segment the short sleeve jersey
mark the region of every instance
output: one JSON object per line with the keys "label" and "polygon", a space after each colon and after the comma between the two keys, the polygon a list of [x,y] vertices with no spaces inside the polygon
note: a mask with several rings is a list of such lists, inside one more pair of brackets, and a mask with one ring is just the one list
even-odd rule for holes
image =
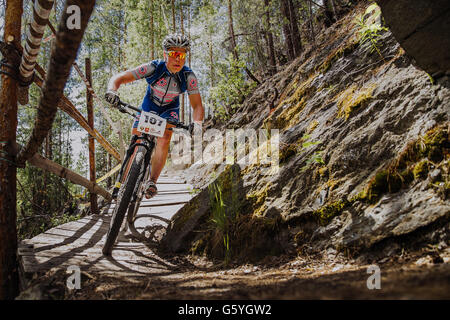
{"label": "short sleeve jersey", "polygon": [[178,96],[182,93],[181,82],[181,76],[184,76],[186,80],[186,90],[189,95],[199,93],[197,78],[192,70],[186,66],[183,67],[181,71],[175,74],[170,73],[165,65],[163,67],[163,71],[159,77],[160,78],[150,80],[156,71],[158,63],[164,63],[160,60],[154,60],[150,62],[139,66],[131,71],[135,79],[146,79],[149,87],[144,101],[151,101],[159,107],[165,107],[178,106]]}

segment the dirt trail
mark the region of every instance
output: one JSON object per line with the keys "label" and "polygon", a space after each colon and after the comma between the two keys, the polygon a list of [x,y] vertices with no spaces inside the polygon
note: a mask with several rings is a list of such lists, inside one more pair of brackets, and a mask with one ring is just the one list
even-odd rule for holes
{"label": "dirt trail", "polygon": [[[166,258],[175,267],[170,272],[142,277],[119,276],[82,271],[80,290],[66,289],[66,282],[69,275],[63,270],[52,269],[45,276],[34,279],[32,287],[22,294],[22,299],[73,299],[77,300],[94,299],[189,299],[193,300],[212,299],[391,299],[450,299],[450,250],[432,251],[424,249],[371,262],[345,258],[340,254],[333,257],[298,257],[294,259],[287,257],[272,257],[259,264],[250,264],[225,267],[219,263],[199,257],[181,256]],[[374,275],[368,272],[368,265],[377,265],[380,269],[380,289],[368,289],[367,283],[376,284],[368,278]]]}

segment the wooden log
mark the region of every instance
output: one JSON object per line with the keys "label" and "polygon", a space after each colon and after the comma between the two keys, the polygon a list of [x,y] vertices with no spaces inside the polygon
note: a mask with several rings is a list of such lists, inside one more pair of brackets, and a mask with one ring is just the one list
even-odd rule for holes
{"label": "wooden log", "polygon": [[44,32],[53,4],[54,0],[35,0],[34,3],[33,18],[27,29],[27,37],[21,62],[20,67],[19,66],[21,80],[25,82],[30,80],[34,71],[34,66],[38,55]]}
{"label": "wooden log", "polygon": [[53,173],[58,176],[66,179],[78,185],[80,185],[88,189],[91,193],[95,193],[100,195],[106,199],[112,201],[111,194],[96,184],[92,182],[72,171],[52,161],[45,158],[38,154],[35,154],[32,158],[27,161],[34,166]]}

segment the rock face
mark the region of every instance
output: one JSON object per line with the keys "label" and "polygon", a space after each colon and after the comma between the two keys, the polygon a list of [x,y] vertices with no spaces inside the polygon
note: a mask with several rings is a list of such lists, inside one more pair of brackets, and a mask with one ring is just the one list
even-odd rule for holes
{"label": "rock face", "polygon": [[437,75],[446,73],[450,76],[450,1],[446,0],[376,0],[381,7],[383,16],[394,36],[407,53],[409,55],[415,59],[417,65],[431,75]]}
{"label": "rock face", "polygon": [[[263,174],[261,166],[253,165],[242,168],[240,191],[246,196],[240,199],[240,219],[231,222],[232,236],[241,239],[246,231],[246,237],[254,239],[260,238],[268,255],[272,247],[289,252],[296,250],[319,251],[330,248],[364,250],[385,239],[411,233],[438,220],[449,221],[450,214],[449,139],[450,85],[444,77],[433,83],[425,72],[416,68],[389,31],[384,31],[378,36],[376,51],[368,42],[360,43],[360,28],[355,21],[365,13],[365,7],[361,6],[318,36],[318,47],[306,49],[303,55],[258,87],[226,125],[227,128],[280,129],[280,171],[276,174]],[[211,172],[219,173],[225,169],[224,165],[194,165],[187,173],[199,187],[207,183]],[[197,233],[186,237],[185,248],[211,240],[211,234],[202,238],[197,230],[208,230],[196,225]],[[250,255],[246,250],[262,250],[257,244],[239,241],[234,242],[233,253],[241,249],[240,256]],[[240,228],[244,225],[253,226],[249,220],[258,221],[258,228]],[[212,212],[206,206],[206,216]],[[174,236],[169,229],[168,237]],[[200,225],[206,221],[196,220]]]}

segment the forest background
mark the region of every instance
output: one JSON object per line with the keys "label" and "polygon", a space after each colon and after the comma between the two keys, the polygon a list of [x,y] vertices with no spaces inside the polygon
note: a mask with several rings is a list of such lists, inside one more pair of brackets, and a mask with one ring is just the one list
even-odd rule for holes
{"label": "forest background", "polygon": [[[225,122],[243,103],[252,90],[301,54],[304,47],[315,45],[315,39],[320,30],[329,26],[354,5],[358,1],[336,0],[229,0],[225,1],[211,0],[170,1],[150,0],[98,0],[90,20],[76,62],[84,71],[86,58],[90,58],[92,66],[92,85],[98,97],[103,97],[108,81],[114,74],[140,65],[154,59],[162,59],[162,41],[167,34],[174,32],[183,33],[191,39],[192,49],[185,63],[192,68],[199,80],[199,85],[207,118],[215,122]],[[43,170],[28,165],[23,169],[18,169],[17,218],[18,235],[20,239],[32,237],[56,225],[79,218],[78,204],[87,199],[84,189]],[[59,110],[52,127],[39,152],[47,158],[86,177],[89,173],[87,133],[67,114]],[[17,137],[18,144],[25,144],[32,131],[41,90],[33,84],[30,88],[29,104],[19,107]],[[87,115],[86,104],[86,86],[74,69],[65,88],[65,93],[83,115]],[[146,89],[146,81],[137,81],[121,87],[119,92],[122,100],[136,106],[140,105]],[[95,111],[95,128],[119,151],[119,139],[97,107],[99,101],[94,101]],[[101,177],[118,164],[100,145],[96,143],[96,165],[97,177]],[[53,39],[51,30],[47,28],[38,59],[38,64],[47,69]],[[108,109],[112,120],[121,126],[125,134],[125,141],[129,141],[130,119],[116,110]],[[65,2],[57,0],[50,16],[50,23],[57,27]],[[22,30],[32,19],[33,0],[25,0]],[[182,119],[187,124],[193,120],[187,97],[182,99]],[[0,35],[4,34],[5,0],[0,2]],[[109,189],[114,180],[112,176],[99,184]],[[23,43],[26,33],[22,32]]]}

